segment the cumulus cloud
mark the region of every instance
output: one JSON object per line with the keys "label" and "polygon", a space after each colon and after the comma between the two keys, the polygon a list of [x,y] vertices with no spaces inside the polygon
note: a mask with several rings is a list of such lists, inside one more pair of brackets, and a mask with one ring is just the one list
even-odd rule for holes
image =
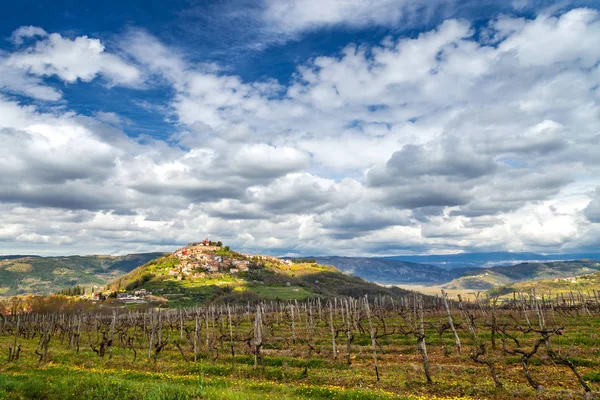
{"label": "cumulus cloud", "polygon": [[[349,44],[338,53],[320,55],[298,66],[287,85],[268,77],[250,82],[227,70],[193,62],[146,31],[128,30],[120,44],[121,57],[107,51],[99,40],[83,36],[72,39],[27,27],[15,32],[12,41],[19,45],[12,53],[0,54],[0,71],[12,71],[11,79],[0,78],[0,90],[47,100],[60,99],[61,93],[44,83],[49,76],[80,85],[102,76],[111,84],[134,85],[145,79],[167,87],[172,96],[159,105],[177,132],[167,139],[128,136],[121,130],[129,121],[118,113],[95,110],[90,118],[64,108],[51,110],[0,96],[0,195],[0,249],[34,243],[111,252],[116,241],[129,250],[166,249],[210,234],[246,251],[264,249],[277,254],[384,254],[413,251],[508,250],[561,251],[589,246],[600,222],[597,188],[600,184],[598,101],[600,48],[590,44],[600,42],[597,10],[577,9],[530,19],[502,16],[481,27],[453,18],[413,37],[391,37],[378,44]],[[325,25],[343,24],[357,27],[392,24],[405,14],[398,2],[319,2],[328,11],[316,18],[303,16],[306,2],[269,3],[270,18],[295,33]]]}
{"label": "cumulus cloud", "polygon": [[54,101],[58,100],[62,97],[62,93],[58,90],[45,84],[41,78],[29,75],[26,71],[9,65],[5,57],[0,52],[0,90],[13,94],[21,94],[36,99],[50,101]]}
{"label": "cumulus cloud", "polygon": [[585,207],[584,213],[588,220],[595,223],[600,223],[600,188],[597,188],[594,196],[589,204]]}
{"label": "cumulus cloud", "polygon": [[340,208],[324,213],[315,217],[316,222],[320,224],[323,228],[329,231],[338,239],[347,239],[366,235],[372,232],[394,226],[407,226],[416,222],[411,217],[411,213],[407,210],[400,210],[393,208],[385,208],[372,204],[362,204],[353,202],[345,208]]}
{"label": "cumulus cloud", "polygon": [[407,145],[392,155],[383,169],[374,169],[369,171],[367,175],[367,183],[371,186],[386,186],[402,180],[418,180],[424,177],[436,176],[445,177],[462,181],[478,178],[491,173],[495,170],[496,166],[492,159],[480,156],[472,152],[461,150],[459,143],[442,143],[442,149],[428,149],[424,146],[414,145]]}
{"label": "cumulus cloud", "polygon": [[395,0],[357,0],[349,1],[327,0],[323,1],[307,0],[286,0],[282,1],[268,0],[266,4],[264,17],[268,23],[276,24],[280,30],[294,32],[314,28],[325,25],[346,24],[358,27],[362,27],[373,24],[380,25],[391,25],[397,23],[405,10],[410,4],[406,2]]}
{"label": "cumulus cloud", "polygon": [[91,81],[101,75],[109,85],[124,85],[133,86],[141,84],[141,72],[137,67],[113,53],[106,51],[104,44],[98,39],[81,36],[72,39],[64,37],[57,33],[47,33],[43,28],[32,26],[22,26],[12,33],[10,39],[18,48],[11,53],[0,50],[0,90],[6,93],[21,95],[44,101],[56,101],[62,99],[62,91],[45,82],[44,78],[54,76],[68,83],[73,83],[79,80],[86,82]]}
{"label": "cumulus cloud", "polygon": [[520,20],[506,21],[501,25],[500,33],[506,35],[509,28],[511,34],[499,45],[502,52],[515,52],[521,64],[527,66],[551,67],[554,63],[576,62],[584,67],[590,67],[596,64],[598,60],[598,55],[592,43],[584,39],[590,35],[594,38],[600,34],[600,19],[597,11],[590,9],[581,8],[570,11],[558,17],[542,15],[531,22],[523,24]]}
{"label": "cumulus cloud", "polygon": [[240,175],[245,177],[262,179],[272,177],[277,177],[307,168],[309,164],[309,156],[303,152],[291,147],[276,147],[265,144],[253,144],[255,145],[244,146],[231,156],[231,164]]}
{"label": "cumulus cloud", "polygon": [[27,39],[37,37],[45,37],[48,35],[46,31],[40,27],[32,26],[22,26],[15,30],[11,35],[11,40],[15,45],[19,45],[23,44],[24,40]]}
{"label": "cumulus cloud", "polygon": [[7,65],[25,70],[31,74],[41,76],[50,76],[54,75],[67,82],[72,83],[78,80],[87,81],[93,80],[96,76],[101,75],[107,79],[111,84],[133,84],[139,81],[140,73],[136,67],[126,62],[116,55],[105,51],[105,47],[99,39],[80,36],[73,39],[64,37],[57,33],[47,34],[41,28],[29,27],[22,27],[13,33],[13,40],[17,43],[21,43],[23,38],[39,37],[37,41],[30,46],[19,50],[8,57]]}

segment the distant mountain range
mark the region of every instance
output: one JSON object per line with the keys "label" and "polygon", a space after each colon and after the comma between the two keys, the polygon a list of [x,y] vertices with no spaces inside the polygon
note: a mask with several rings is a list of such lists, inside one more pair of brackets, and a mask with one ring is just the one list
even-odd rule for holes
{"label": "distant mountain range", "polygon": [[447,282],[453,279],[457,275],[450,271],[437,266],[397,260],[380,258],[352,257],[327,256],[325,257],[310,257],[320,264],[333,266],[345,273],[358,276],[364,279],[382,284],[417,283],[437,284]]}
{"label": "distant mountain range", "polygon": [[[389,285],[416,284],[428,286],[439,286],[451,289],[463,289],[486,290],[496,286],[519,282],[571,277],[600,271],[600,262],[588,259],[565,261],[553,261],[514,263],[510,265],[497,265],[493,267],[469,266],[457,262],[456,267],[449,267],[446,263],[444,268],[437,265],[423,264],[386,258],[372,258],[328,256],[330,257],[312,257],[321,264],[334,266],[345,273],[355,275],[370,281]],[[517,260],[525,254],[514,256]],[[477,256],[473,256],[471,260],[475,263]],[[497,259],[500,255],[509,253],[497,253]],[[442,256],[436,256],[439,263]],[[484,256],[479,260],[487,260]],[[509,264],[509,259],[503,261]]]}
{"label": "distant mountain range", "polygon": [[468,267],[485,268],[502,265],[510,265],[527,262],[563,261],[587,259],[600,259],[600,253],[575,253],[553,254],[519,253],[507,252],[487,252],[483,253],[468,253],[441,255],[394,256],[383,257],[383,259],[435,265],[436,266],[448,269]]}
{"label": "distant mountain range", "polygon": [[516,283],[546,280],[564,279],[574,277],[595,273],[600,271],[600,261],[589,260],[560,261],[533,263],[524,263],[508,266],[499,266],[483,269],[480,268],[468,271],[461,272],[460,276],[443,285],[444,288],[455,289],[486,290],[503,285],[510,285]]}
{"label": "distant mountain range", "polygon": [[9,296],[29,294],[51,294],[66,288],[78,285],[86,287],[94,285],[100,286],[152,260],[164,255],[164,253],[143,253],[121,256],[104,256],[100,255],[56,257],[45,257],[26,255],[18,255],[0,256],[0,296]]}

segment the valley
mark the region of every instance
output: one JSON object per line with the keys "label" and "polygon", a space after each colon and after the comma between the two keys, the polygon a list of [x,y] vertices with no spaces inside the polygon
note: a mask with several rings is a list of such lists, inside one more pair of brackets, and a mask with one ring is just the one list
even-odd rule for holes
{"label": "valley", "polygon": [[[560,287],[561,291],[578,290],[590,290],[597,289],[589,279],[580,278],[600,271],[600,262],[592,259],[561,261],[527,262],[511,265],[501,265],[489,267],[457,267],[449,268],[390,259],[349,257],[314,257],[317,261],[333,265],[345,273],[359,276],[365,279],[387,286],[397,286],[405,289],[432,295],[439,294],[442,289],[455,299],[458,294],[470,296],[488,292],[493,295],[495,289],[502,288],[503,291],[522,290],[538,287],[538,291]],[[554,285],[544,282],[551,281]],[[441,255],[437,260],[441,262]]]}

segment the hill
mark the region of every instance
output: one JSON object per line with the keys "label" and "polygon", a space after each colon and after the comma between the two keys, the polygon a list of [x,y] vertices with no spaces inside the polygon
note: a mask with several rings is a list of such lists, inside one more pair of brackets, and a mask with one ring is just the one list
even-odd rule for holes
{"label": "hill", "polygon": [[557,278],[550,280],[545,280],[521,282],[499,286],[491,289],[487,292],[491,295],[510,295],[514,292],[530,293],[534,289],[537,294],[543,294],[550,293],[553,295],[572,292],[577,293],[581,292],[587,295],[596,292],[600,296],[600,271],[593,273],[561,278]]}
{"label": "hill", "polygon": [[384,295],[397,296],[406,295],[408,291],[398,288],[388,288],[366,281],[361,278],[344,274],[334,267],[311,262],[296,262],[268,256],[248,255],[233,251],[228,248],[199,243],[193,243],[168,255],[152,261],[115,280],[107,287],[107,291],[127,292],[132,293],[142,289],[156,297],[160,297],[167,301],[170,306],[191,305],[204,302],[249,301],[262,299],[271,300],[302,299],[321,296],[345,296]]}
{"label": "hill", "polygon": [[498,286],[507,285],[519,282],[562,279],[588,274],[600,271],[600,262],[593,260],[577,260],[573,261],[562,261],[539,263],[522,263],[510,266],[499,266],[490,268],[473,270],[465,272],[459,277],[445,284],[443,287],[449,289],[487,290]]}
{"label": "hill", "polygon": [[487,268],[502,265],[512,265],[527,262],[546,262],[576,260],[587,259],[600,259],[600,254],[596,253],[576,253],[554,254],[543,254],[523,252],[518,253],[514,252],[481,252],[477,253],[463,253],[455,254],[433,255],[394,256],[382,257],[384,259],[430,264],[446,269],[465,268]]}
{"label": "hill", "polygon": [[[580,258],[576,261],[563,260],[559,258],[571,256],[567,254],[549,256],[531,253],[515,253],[500,252],[496,253],[469,253],[458,255],[406,256],[411,259],[422,260],[418,262],[400,260],[401,256],[393,257],[359,257],[317,256],[308,258],[322,264],[335,266],[344,273],[358,276],[366,280],[386,285],[397,285],[413,287],[443,286],[448,289],[463,289],[486,290],[492,287],[519,281],[547,279],[585,274],[596,270],[593,262]],[[535,260],[524,262],[511,262],[522,259]],[[558,257],[559,260],[543,260],[550,257]]]}
{"label": "hill", "polygon": [[313,258],[319,263],[334,266],[344,273],[358,276],[369,281],[387,285],[391,284],[416,283],[436,284],[446,282],[452,279],[455,275],[448,271],[436,266],[411,262],[380,258],[348,257],[327,256]]}
{"label": "hill", "polygon": [[122,256],[104,256],[100,255],[82,256],[54,257],[26,256],[0,256],[0,296],[9,296],[31,294],[43,295],[53,293],[77,285],[88,287],[93,285],[101,286],[121,275],[122,275],[151,260],[164,255],[164,253],[142,253]]}
{"label": "hill", "polygon": [[600,263],[594,260],[557,261],[547,262],[528,262],[505,266],[503,265],[484,268],[472,267],[465,267],[448,269],[432,265],[382,258],[350,257],[325,256],[311,258],[322,264],[333,265],[344,273],[358,276],[369,281],[387,285],[399,285],[412,288],[421,287],[432,287],[437,288],[437,293],[442,288],[450,290],[469,290],[484,291],[494,287],[520,282],[572,277],[591,273],[600,270]]}

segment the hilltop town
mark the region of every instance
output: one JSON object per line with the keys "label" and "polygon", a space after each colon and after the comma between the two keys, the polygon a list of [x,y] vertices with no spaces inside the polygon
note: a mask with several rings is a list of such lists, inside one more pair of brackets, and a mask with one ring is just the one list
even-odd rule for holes
{"label": "hilltop town", "polygon": [[[271,284],[283,286],[293,295],[297,293],[308,297],[310,292],[292,284],[292,270],[302,270],[301,264],[271,256],[253,255],[234,251],[220,241],[216,242],[207,238],[199,242],[192,242],[187,245],[137,268],[106,286],[104,290],[92,293],[89,297],[93,300],[101,300],[112,297],[120,303],[138,304],[159,301],[176,297],[180,300],[192,293],[197,302],[213,295],[218,288],[223,287],[230,289],[237,288],[240,293],[250,291],[257,285],[264,287],[266,279]],[[337,270],[312,264],[307,270],[314,272]]]}
{"label": "hilltop town", "polygon": [[293,263],[289,260],[282,260],[276,257],[251,255],[231,251],[228,246],[223,246],[221,242],[213,242],[207,238],[200,242],[193,242],[175,251],[172,255],[179,260],[179,264],[169,270],[168,275],[180,280],[187,278],[201,278],[209,274],[224,273],[235,274],[248,271],[250,266],[256,266],[265,262],[290,265]]}

